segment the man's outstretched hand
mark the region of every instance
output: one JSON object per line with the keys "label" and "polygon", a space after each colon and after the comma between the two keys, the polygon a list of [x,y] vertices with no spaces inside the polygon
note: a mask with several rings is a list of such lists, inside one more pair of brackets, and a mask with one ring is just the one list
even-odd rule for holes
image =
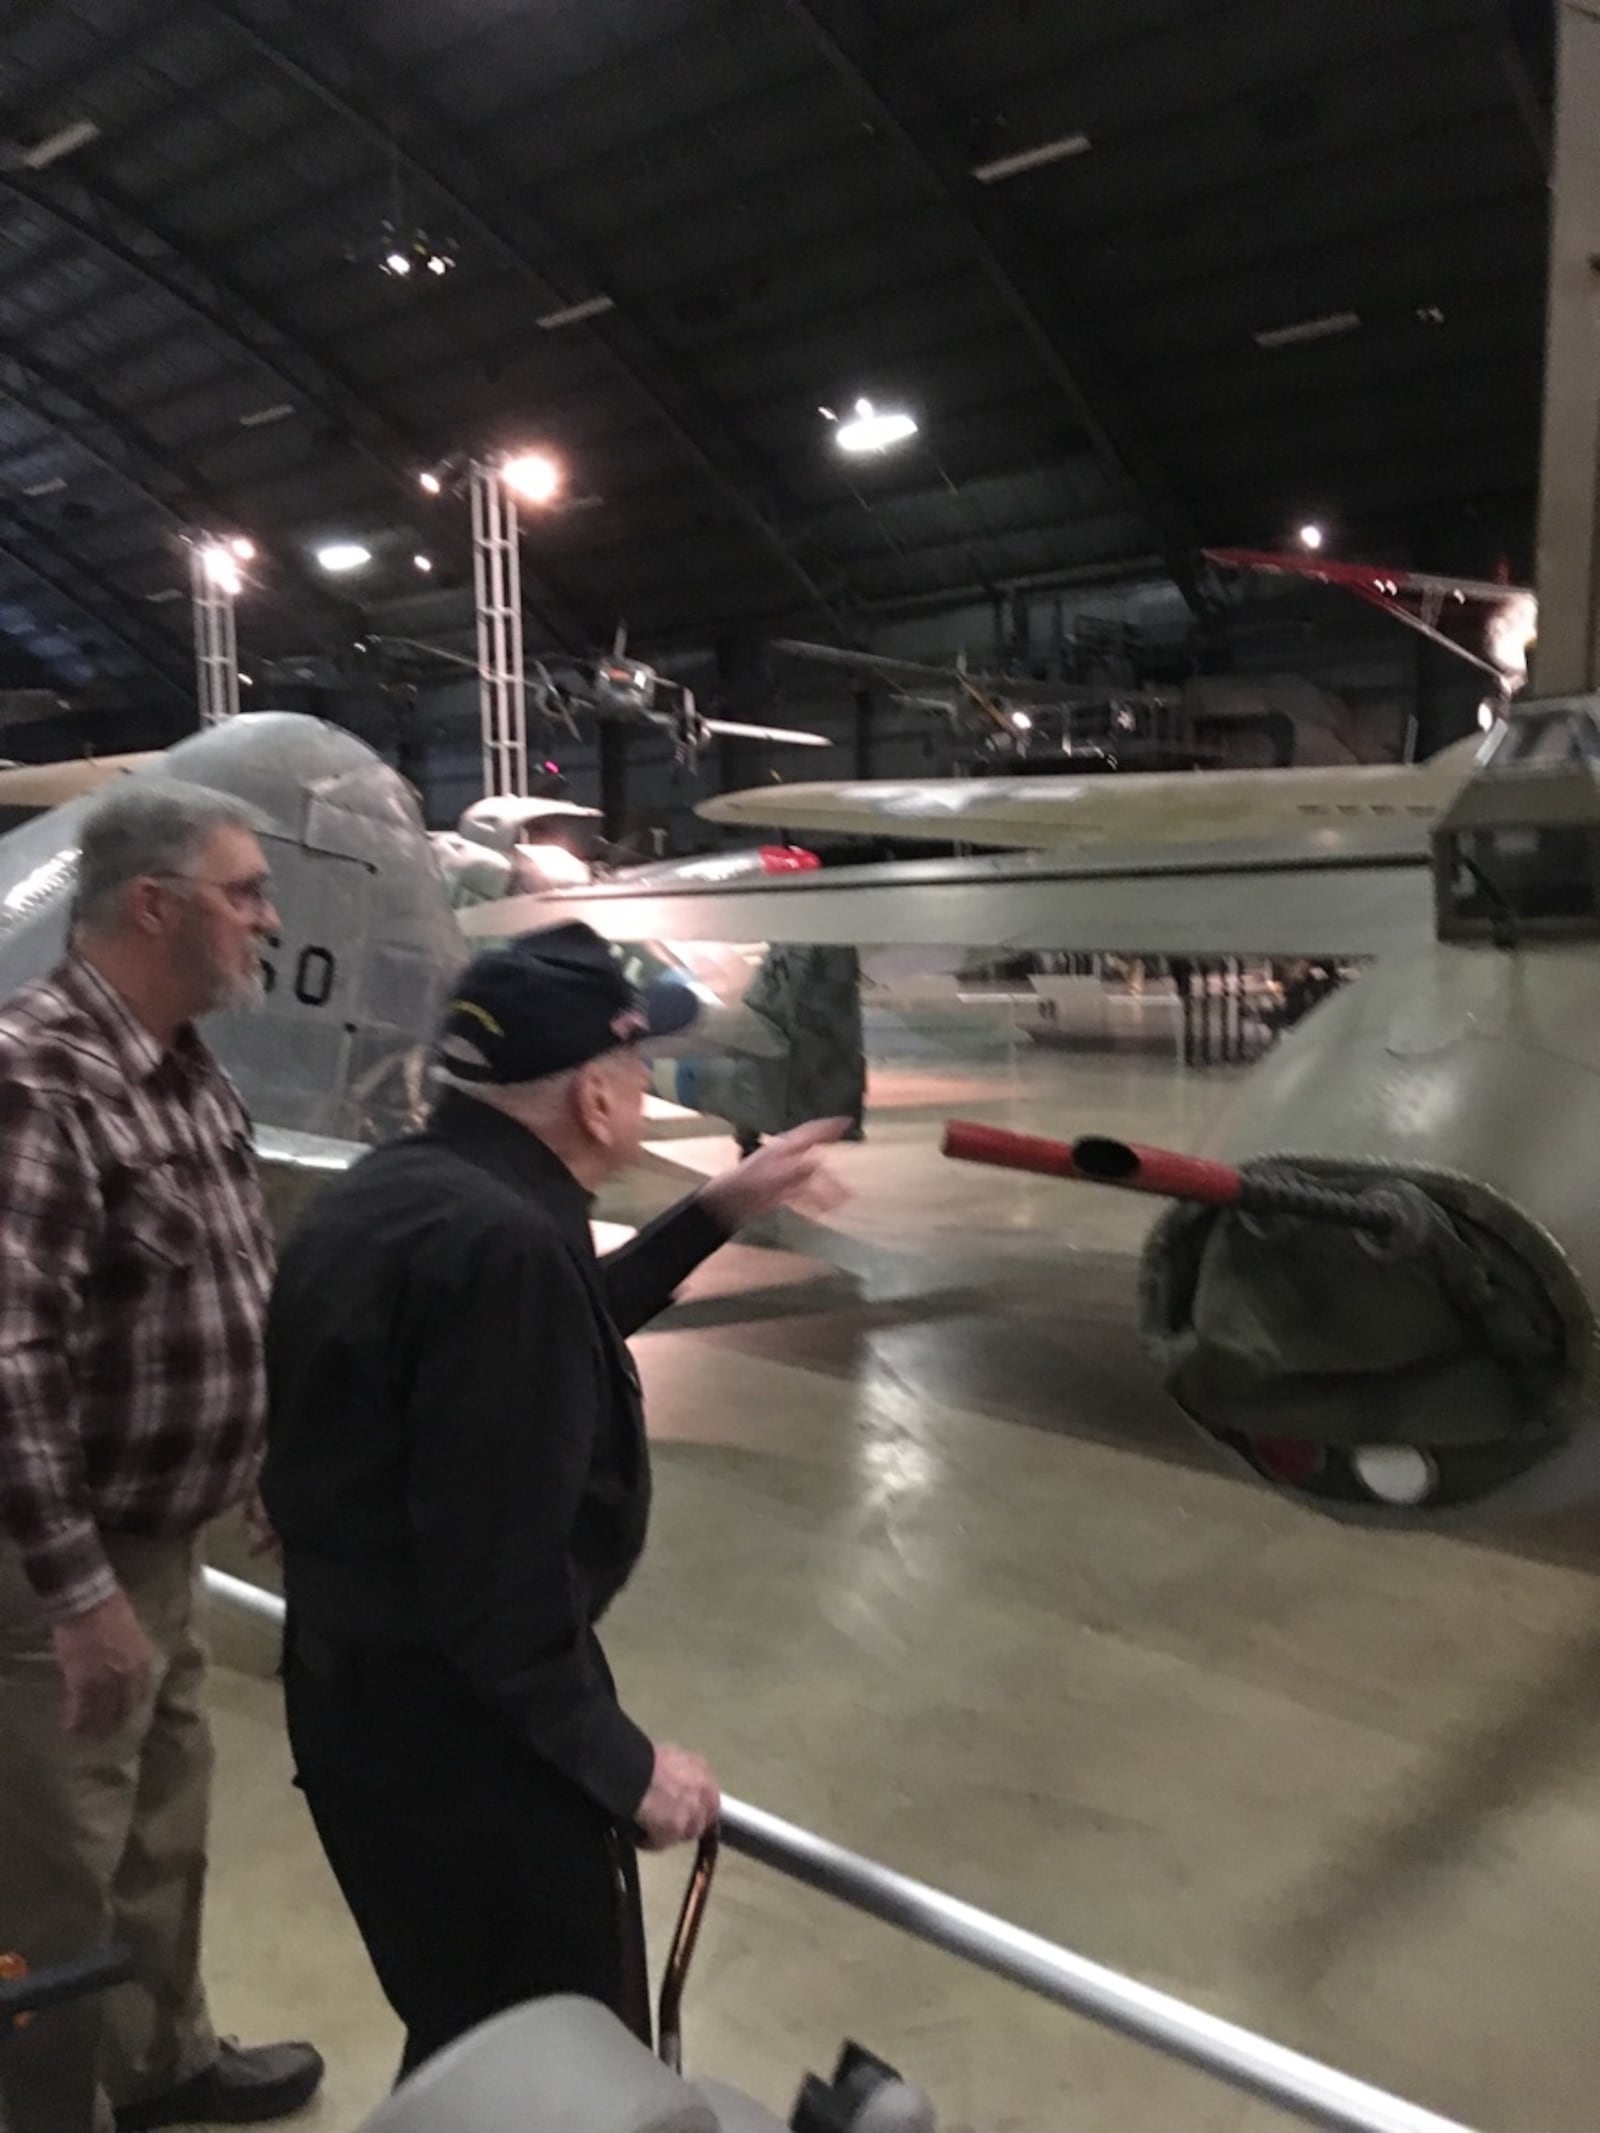
{"label": "man's outstretched hand", "polygon": [[701,1202],[731,1233],[757,1217],[784,1205],[804,1214],[818,1217],[838,1207],[850,1195],[826,1165],[825,1150],[850,1130],[852,1122],[847,1116],[811,1121],[775,1137],[737,1165],[710,1181],[700,1194]]}

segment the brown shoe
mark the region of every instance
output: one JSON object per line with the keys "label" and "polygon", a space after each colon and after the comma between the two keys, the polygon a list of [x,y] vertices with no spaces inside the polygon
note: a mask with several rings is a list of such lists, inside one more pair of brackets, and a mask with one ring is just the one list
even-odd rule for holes
{"label": "brown shoe", "polygon": [[208,2068],[161,2096],[115,2110],[114,2119],[118,2133],[154,2133],[154,2129],[190,2125],[246,2125],[278,2120],[299,2110],[313,2097],[323,2077],[324,2061],[309,2043],[292,2042],[245,2048],[228,2038],[221,2042],[216,2060]]}

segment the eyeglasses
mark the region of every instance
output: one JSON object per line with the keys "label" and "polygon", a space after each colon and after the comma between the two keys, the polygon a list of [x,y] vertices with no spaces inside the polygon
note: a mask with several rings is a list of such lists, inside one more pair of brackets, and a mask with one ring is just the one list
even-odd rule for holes
{"label": "eyeglasses", "polygon": [[182,882],[218,891],[233,909],[241,913],[252,910],[262,912],[272,908],[274,885],[270,875],[260,875],[229,881],[216,881],[178,870],[157,871],[152,878]]}

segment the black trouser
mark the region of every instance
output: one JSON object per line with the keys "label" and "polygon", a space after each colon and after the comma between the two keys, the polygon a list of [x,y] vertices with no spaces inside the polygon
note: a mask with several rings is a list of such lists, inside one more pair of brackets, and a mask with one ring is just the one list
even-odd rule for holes
{"label": "black trouser", "polygon": [[579,1993],[610,2005],[649,2042],[649,2020],[634,1840],[580,1790],[536,1758],[441,1658],[424,1650],[338,1644],[291,1626],[284,1669],[289,1734],[300,1783],[327,1856],[385,1992],[407,2032],[402,2076],[480,2021],[525,2000],[555,1993]]}

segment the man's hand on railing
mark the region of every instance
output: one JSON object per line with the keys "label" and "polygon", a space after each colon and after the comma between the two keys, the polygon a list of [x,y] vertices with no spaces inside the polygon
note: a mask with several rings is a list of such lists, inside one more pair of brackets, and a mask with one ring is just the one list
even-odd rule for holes
{"label": "man's hand on railing", "polygon": [[721,1806],[721,1793],[708,1763],[700,1754],[666,1743],[656,1747],[654,1775],[635,1817],[645,1846],[655,1851],[697,1839],[717,1821]]}

